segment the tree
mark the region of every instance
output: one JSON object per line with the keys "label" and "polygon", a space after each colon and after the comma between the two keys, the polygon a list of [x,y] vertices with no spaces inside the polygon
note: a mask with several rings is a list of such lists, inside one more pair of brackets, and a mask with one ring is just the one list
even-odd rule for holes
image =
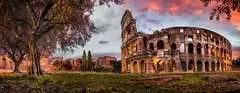
{"label": "tree", "polygon": [[63,69],[68,71],[72,70],[72,66],[73,67],[71,63],[71,60],[67,60],[63,62],[63,67],[62,65]]}
{"label": "tree", "polygon": [[87,59],[88,68],[88,71],[92,71],[93,70],[92,57],[91,51],[89,49]]}
{"label": "tree", "polygon": [[[13,34],[9,36],[14,36],[14,38],[18,40],[24,44],[24,48],[25,52],[30,60],[32,61],[32,65],[31,74],[39,75],[43,75],[40,65],[40,58],[42,53],[47,53],[51,54],[57,47],[58,44],[63,51],[68,51],[75,47],[82,46],[88,41],[91,36],[91,33],[95,32],[95,27],[89,17],[91,14],[96,2],[95,0],[0,0],[0,27],[5,29],[7,31]],[[113,2],[117,4],[121,4],[123,0],[98,0],[100,5],[107,4],[110,2]],[[12,28],[19,30],[16,32],[11,30]]]}
{"label": "tree", "polygon": [[17,40],[16,40],[12,37],[8,35],[12,35],[10,34],[7,32],[3,30],[3,31],[1,32],[5,34],[0,34],[0,48],[2,51],[3,49],[5,53],[6,51],[6,55],[7,53],[10,59],[11,58],[14,63],[15,67],[14,65],[14,69],[13,72],[18,73],[20,73],[19,66],[21,64],[25,54],[25,52],[22,47],[23,44]]}
{"label": "tree", "polygon": [[206,7],[210,5],[214,5],[214,6],[210,15],[210,19],[212,20],[213,19],[220,20],[221,15],[222,16],[226,16],[226,19],[230,20],[231,18],[231,13],[234,11],[240,12],[240,0],[201,0]]}
{"label": "tree", "polygon": [[87,59],[85,50],[83,51],[82,60],[81,69],[82,71],[86,71],[87,67],[87,63],[86,65],[87,60],[86,57]]}
{"label": "tree", "polygon": [[121,61],[113,61],[112,63],[114,70],[113,72],[120,73],[121,71]]}

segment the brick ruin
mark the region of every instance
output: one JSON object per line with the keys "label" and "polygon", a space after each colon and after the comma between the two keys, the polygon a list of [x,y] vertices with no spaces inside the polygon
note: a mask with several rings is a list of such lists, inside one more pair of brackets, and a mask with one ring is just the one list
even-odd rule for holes
{"label": "brick ruin", "polygon": [[156,31],[152,34],[147,34],[137,31],[136,25],[136,21],[128,9],[124,14],[122,18],[121,25],[122,31],[121,35],[122,39],[121,53],[122,57],[122,72],[129,73],[150,73],[173,72],[211,72],[215,71],[220,72],[227,71],[231,71],[232,61],[232,47],[230,42],[225,38],[219,34],[209,30],[195,27],[176,27],[166,28],[159,31]]}

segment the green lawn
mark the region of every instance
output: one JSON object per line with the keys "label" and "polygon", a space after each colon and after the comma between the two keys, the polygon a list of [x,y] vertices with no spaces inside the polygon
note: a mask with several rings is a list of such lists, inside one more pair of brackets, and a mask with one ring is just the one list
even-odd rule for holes
{"label": "green lawn", "polygon": [[28,76],[24,75],[18,76],[20,75],[14,75],[0,76],[0,93],[7,93],[11,92],[24,93],[43,93],[41,92],[50,93],[152,93],[181,92],[200,92],[198,93],[207,92],[233,92],[240,91],[240,73],[223,73],[207,74],[203,74],[197,73],[193,74],[187,73],[189,74],[122,74],[100,73],[55,73],[53,74],[47,74],[41,77]]}

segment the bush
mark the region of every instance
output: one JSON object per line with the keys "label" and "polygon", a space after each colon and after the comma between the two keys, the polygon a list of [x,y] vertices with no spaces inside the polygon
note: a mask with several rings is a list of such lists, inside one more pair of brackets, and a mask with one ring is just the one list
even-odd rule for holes
{"label": "bush", "polygon": [[72,69],[72,64],[71,63],[67,61],[68,62],[64,62],[63,65],[64,70],[68,70],[68,71]]}

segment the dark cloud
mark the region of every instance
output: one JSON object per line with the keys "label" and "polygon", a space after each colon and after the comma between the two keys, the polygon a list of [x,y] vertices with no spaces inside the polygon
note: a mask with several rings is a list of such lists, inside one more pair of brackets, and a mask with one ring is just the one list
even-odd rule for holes
{"label": "dark cloud", "polygon": [[100,40],[102,41],[99,41],[100,46],[102,44],[108,44],[110,42],[108,41]]}

